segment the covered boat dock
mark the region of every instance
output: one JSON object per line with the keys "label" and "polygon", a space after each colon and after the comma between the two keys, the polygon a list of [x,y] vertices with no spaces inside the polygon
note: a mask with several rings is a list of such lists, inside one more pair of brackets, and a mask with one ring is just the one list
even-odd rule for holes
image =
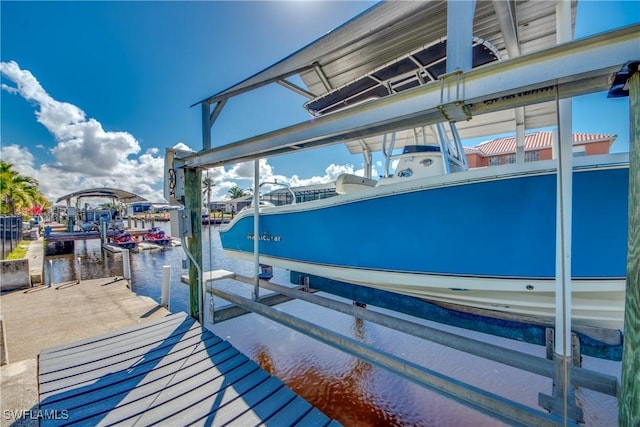
{"label": "covered boat dock", "polygon": [[[456,122],[462,139],[515,131],[517,141],[516,162],[524,161],[524,130],[558,125],[558,136],[554,148],[557,157],[556,318],[552,359],[555,366],[553,396],[540,395],[540,406],[553,414],[531,412],[508,401],[479,393],[472,402],[498,418],[519,422],[526,413],[541,422],[570,424],[580,422],[581,414],[573,396],[571,301],[571,247],[572,171],[571,126],[570,98],[608,90],[615,75],[630,69],[627,63],[640,60],[639,25],[632,26],[578,40],[572,40],[576,2],[450,2],[388,2],[379,4],[283,60],[245,80],[198,103],[202,109],[203,148],[197,153],[168,152],[166,197],[173,203],[185,203],[183,237],[189,237],[191,303],[191,314],[202,318],[204,310],[200,215],[201,191],[199,184],[202,169],[245,161],[255,161],[254,188],[259,188],[259,159],[344,142],[353,153],[362,153],[368,169],[371,165],[371,152],[384,146],[384,134],[399,132],[395,148],[414,140],[424,127],[444,121]],[[274,82],[307,97],[311,112],[333,111],[313,120],[243,140],[212,146],[211,127],[228,101],[235,96]],[[629,249],[627,296],[627,325],[623,363],[623,385],[620,395],[621,421],[635,417],[640,409],[636,383],[639,367],[632,355],[640,340],[637,307],[640,248]],[[640,89],[630,90],[633,128],[630,157],[637,162],[639,154],[637,120],[640,115]],[[496,59],[473,69],[471,40],[478,39],[495,48]],[[437,58],[425,59],[423,55],[446,38],[446,70],[435,76]],[[273,319],[277,315],[253,303],[211,288],[212,293]],[[630,198],[629,234],[637,247],[639,200]],[[400,373],[407,370],[407,363],[392,367],[361,348],[346,351]],[[432,377],[423,383],[457,399],[472,394],[467,387],[454,392]],[[323,333],[288,318],[281,322],[320,338]],[[339,93],[356,101],[341,110],[335,109],[334,95]],[[627,78],[639,88],[637,62],[618,87],[627,87]],[[259,298],[258,268],[260,256],[255,238],[255,300]],[[294,84],[288,77],[299,75],[307,88]],[[259,215],[254,215],[254,235],[258,235]],[[637,163],[630,178],[638,177]]]}

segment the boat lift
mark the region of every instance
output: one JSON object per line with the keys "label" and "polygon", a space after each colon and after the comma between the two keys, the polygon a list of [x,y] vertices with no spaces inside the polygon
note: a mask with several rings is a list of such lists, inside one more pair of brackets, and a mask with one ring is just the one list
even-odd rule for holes
{"label": "boat lift", "polygon": [[[202,102],[203,120],[203,151],[174,156],[168,170],[182,173],[183,181],[174,180],[170,188],[184,187],[184,193],[170,193],[167,198],[185,203],[187,222],[191,219],[190,257],[195,265],[190,271],[192,314],[203,319],[204,299],[203,273],[198,264],[201,260],[199,232],[199,211],[201,192],[199,181],[201,169],[250,160],[254,160],[254,188],[259,188],[259,159],[304,149],[308,149],[440,122],[450,114],[464,113],[474,116],[521,108],[528,104],[555,101],[560,140],[557,146],[558,167],[556,317],[554,360],[539,359],[443,333],[366,310],[293,289],[279,287],[259,279],[260,253],[255,239],[255,277],[246,278],[230,273],[226,275],[254,285],[253,301],[209,286],[208,291],[245,309],[260,314],[332,345],[369,362],[401,374],[414,381],[510,423],[533,425],[571,424],[580,422],[582,416],[573,396],[573,386],[578,385],[620,398],[622,419],[638,411],[633,378],[638,375],[638,367],[626,345],[623,360],[623,386],[620,390],[615,378],[572,366],[571,327],[571,173],[572,169],[571,128],[562,124],[570,121],[570,97],[609,89],[611,76],[629,61],[640,59],[639,24],[576,41],[570,41],[571,21],[569,3],[560,1],[558,9],[558,46],[487,65],[478,69],[463,68],[437,84],[427,84],[397,96],[391,96],[318,118],[313,123],[304,123],[216,148],[211,148],[210,129],[227,98],[219,99],[215,110],[210,113],[211,98]],[[258,302],[260,286],[293,298],[305,300],[372,321],[389,324],[395,329],[554,378],[553,396],[540,395],[539,402],[549,413],[536,410],[468,385],[464,385],[424,368],[374,349],[369,346],[272,309]],[[467,2],[449,2],[448,20],[466,18],[468,28],[473,21],[473,8],[469,11]],[[627,309],[627,317],[636,319],[633,324],[626,325],[627,343],[637,343],[640,332],[636,315]],[[632,118],[640,115],[640,92],[637,65],[634,70],[636,92],[632,92]],[[639,130],[634,128],[631,141],[632,161],[639,161]],[[634,283],[629,277],[627,307],[631,298],[637,298],[637,276]],[[636,247],[628,262],[639,268],[639,251]],[[259,209],[255,216],[254,234],[258,234]],[[451,26],[449,44],[458,29]],[[259,206],[258,193],[254,193],[254,206]],[[630,236],[637,222],[630,221]],[[631,176],[638,176],[638,171],[631,171]]]}

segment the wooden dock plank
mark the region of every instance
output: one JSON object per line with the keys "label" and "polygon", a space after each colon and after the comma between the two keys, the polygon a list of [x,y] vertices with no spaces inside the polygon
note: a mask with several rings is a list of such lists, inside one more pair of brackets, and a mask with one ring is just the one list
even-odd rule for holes
{"label": "wooden dock plank", "polygon": [[[144,337],[136,337],[133,339],[123,339],[116,341],[108,340],[96,345],[77,350],[75,352],[57,356],[51,359],[47,358],[41,369],[41,374],[53,374],[59,370],[66,369],[70,364],[80,367],[91,364],[100,363],[104,361],[103,365],[117,359],[124,360],[144,355],[146,355],[149,349],[155,347],[159,349],[164,348],[186,339],[197,339],[200,335],[199,326],[194,323],[188,324],[188,323],[171,330],[165,330],[163,334],[159,334],[149,333],[149,335]],[[100,359],[96,359],[96,354],[105,355]],[[104,351],[108,346],[108,353]]]}
{"label": "wooden dock plank", "polygon": [[144,323],[119,330],[107,340],[102,336],[92,337],[72,343],[48,348],[40,352],[41,355],[46,355],[47,360],[55,360],[56,357],[61,357],[70,354],[76,354],[81,351],[90,349],[95,350],[99,347],[101,343],[106,346],[110,341],[138,339],[142,337],[147,337],[150,333],[157,334],[162,334],[165,328],[174,328],[182,323],[187,322],[191,319],[192,323],[196,321],[189,318],[182,312],[177,315],[173,315],[162,318],[157,323]]}
{"label": "wooden dock plank", "polygon": [[[202,274],[202,279],[205,284],[209,282],[214,281],[226,279],[232,279],[236,276],[233,272],[226,270],[220,269],[215,270],[205,271]],[[189,283],[189,279],[188,275],[181,275],[181,282],[187,284]]]}
{"label": "wooden dock plank", "polygon": [[72,384],[86,380],[96,378],[136,366],[138,371],[146,367],[151,368],[171,351],[176,351],[186,348],[191,348],[199,343],[201,337],[197,334],[193,336],[184,336],[181,342],[178,338],[172,338],[168,345],[144,346],[148,349],[148,353],[118,354],[108,358],[101,358],[95,362],[86,363],[63,370],[59,369],[50,373],[43,373],[40,379],[40,385],[43,391],[48,391],[49,384],[55,381],[64,381],[68,378],[68,382]]}
{"label": "wooden dock plank", "polygon": [[[66,411],[68,420],[41,420],[42,427],[66,424],[94,426],[99,425],[148,425],[156,423],[163,425],[203,424],[220,425],[229,422],[257,425],[268,419],[293,422],[309,418],[312,406],[296,395],[278,379],[270,375],[229,343],[219,338],[182,313],[104,335],[49,349],[40,353],[40,372],[39,377],[40,409],[44,411]],[[323,425],[330,420],[318,411],[314,416]]]}
{"label": "wooden dock plank", "polygon": [[98,362],[102,362],[103,365],[146,355],[150,349],[164,349],[182,341],[197,340],[200,336],[199,326],[195,325],[180,327],[172,331],[168,331],[164,335],[152,336],[145,339],[138,339],[127,342],[117,342],[112,345],[99,346],[104,348],[90,348],[70,354],[43,361],[41,373],[53,376],[59,371],[64,369],[68,370],[70,365],[78,368]]}
{"label": "wooden dock plank", "polygon": [[[95,401],[100,400],[119,393],[129,390],[131,386],[141,387],[147,384],[167,376],[174,376],[178,370],[186,370],[195,365],[196,369],[201,365],[203,370],[210,368],[210,356],[205,344],[194,351],[189,348],[171,354],[165,358],[152,370],[138,370],[134,373],[128,370],[120,371],[107,377],[103,377],[99,382],[94,378],[75,384],[70,387],[62,388],[40,394],[50,404],[62,399],[74,399],[73,404],[88,404],[96,393]],[[220,342],[221,355],[228,357],[234,356],[239,352],[226,342]]]}
{"label": "wooden dock plank", "polygon": [[282,382],[274,377],[269,377],[265,380],[248,390],[239,390],[234,387],[233,390],[237,395],[230,402],[218,408],[212,413],[205,418],[199,420],[192,425],[211,426],[222,426],[235,420],[238,416],[243,414],[248,411],[284,386]]}
{"label": "wooden dock plank", "polygon": [[45,234],[44,237],[45,242],[53,242],[70,241],[83,240],[100,239],[101,237],[99,232],[57,232],[55,233]]}
{"label": "wooden dock plank", "polygon": [[314,408],[306,414],[302,419],[295,424],[296,427],[319,427],[328,425],[330,421],[325,415],[316,408]]}
{"label": "wooden dock plank", "polygon": [[254,426],[259,425],[286,406],[296,398],[296,395],[290,389],[285,386],[283,386],[275,392],[267,397],[237,418],[233,419],[233,424],[245,426]]}
{"label": "wooden dock plank", "polygon": [[[248,360],[247,362],[225,375],[207,383],[203,383],[177,396],[172,393],[163,393],[161,404],[153,408],[155,410],[146,412],[136,420],[136,424],[147,425],[158,423],[162,425],[184,425],[191,424],[204,417],[215,412],[247,391],[270,378],[268,373],[260,369],[258,365]],[[178,410],[187,407],[188,411]]]}
{"label": "wooden dock plank", "polygon": [[241,365],[245,360],[236,349],[231,348],[225,353],[231,353],[231,359],[217,367],[213,365],[208,361],[169,373],[156,381],[152,380],[137,384],[128,384],[124,387],[113,388],[116,393],[94,402],[85,402],[83,396],[75,402],[68,402],[69,410],[72,415],[68,421],[90,420],[97,423],[101,421],[108,423],[110,419],[124,419],[139,416],[149,410],[162,404],[167,404],[171,402],[171,398],[158,399],[158,390],[166,391],[172,396],[178,396],[189,392],[193,387],[194,383],[216,380]]}
{"label": "wooden dock plank", "polygon": [[271,425],[277,426],[288,425],[293,425],[304,417],[309,412],[313,409],[312,405],[298,395],[294,399],[275,413],[261,424],[262,426]]}

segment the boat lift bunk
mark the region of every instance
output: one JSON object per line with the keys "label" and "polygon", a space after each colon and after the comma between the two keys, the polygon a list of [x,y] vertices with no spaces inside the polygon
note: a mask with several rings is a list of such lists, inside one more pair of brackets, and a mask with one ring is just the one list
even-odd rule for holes
{"label": "boat lift bunk", "polygon": [[[512,123],[516,123],[528,104],[551,103],[553,107],[570,97],[607,89],[610,76],[631,58],[640,56],[636,36],[639,29],[637,25],[609,33],[559,45],[540,52],[523,54],[508,61],[497,61],[476,69],[454,72],[440,77],[438,82],[415,87],[399,96],[387,96],[371,102],[357,103],[342,111],[335,111],[312,122],[290,127],[235,143],[212,148],[210,130],[224,105],[230,97],[271,82],[279,82],[287,87],[296,86],[285,80],[293,71],[284,71],[286,60],[228,90],[201,101],[203,115],[203,148],[202,152],[173,155],[167,171],[172,178],[168,183],[168,200],[185,203],[185,207],[197,210],[201,190],[196,184],[199,169],[251,160],[255,161],[254,187],[259,187],[258,159],[348,140],[359,146],[368,161],[371,147],[362,144],[362,139],[374,135],[382,135],[400,130],[425,126],[462,117],[473,117],[473,125],[465,127],[466,137],[488,126],[506,110],[517,109]],[[540,402],[551,414],[519,407],[506,399],[467,387],[458,389],[450,383],[440,384],[424,370],[404,363],[396,367],[382,354],[357,343],[342,345],[329,333],[250,300],[210,287],[212,294],[322,340],[366,360],[397,372],[403,372],[411,379],[494,415],[501,419],[540,425],[580,419],[580,411],[572,401],[570,390],[563,389],[563,384],[579,384],[615,396],[619,392],[615,378],[567,366],[572,351],[567,339],[567,302],[559,303],[557,323],[564,325],[554,350],[555,361],[538,360],[530,364],[540,367],[551,363],[552,375],[557,385],[551,398],[541,395]],[[256,276],[247,280],[255,284],[254,299],[258,299],[260,286],[285,294],[301,291],[281,289],[258,278],[260,254],[255,252]],[[202,270],[190,275],[191,290],[200,294],[200,304],[194,313],[202,317],[204,287]],[[315,74],[329,92],[332,87],[318,63],[314,62],[307,67],[294,69],[298,72]],[[387,8],[418,8],[422,6],[407,4],[388,3],[375,7],[371,13],[385,13]],[[353,315],[379,317],[373,311],[351,306]],[[463,2],[449,2],[448,17],[453,20],[449,10],[464,7]],[[198,245],[197,226],[193,231],[193,248]],[[559,13],[565,18],[572,13],[565,9]],[[310,295],[316,304],[321,301],[317,295]],[[558,193],[566,197],[566,189],[560,188]],[[524,130],[519,122],[517,128],[519,135]],[[493,126],[494,133],[503,130],[498,126]],[[302,291],[296,298],[307,299]],[[504,348],[493,353],[509,353]],[[183,184],[183,193],[175,192]],[[340,31],[331,35],[339,39]],[[477,4],[479,10],[487,5]],[[557,292],[567,293],[564,287]],[[524,360],[518,355],[513,360]],[[482,346],[473,344],[475,350]]]}

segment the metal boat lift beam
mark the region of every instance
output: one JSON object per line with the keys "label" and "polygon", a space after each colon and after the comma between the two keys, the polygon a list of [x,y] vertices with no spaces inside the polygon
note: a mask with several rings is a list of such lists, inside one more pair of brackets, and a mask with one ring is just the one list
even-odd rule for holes
{"label": "metal boat lift beam", "polygon": [[[331,345],[374,365],[393,371],[412,381],[429,388],[479,411],[490,415],[514,425],[556,426],[562,424],[562,420],[554,415],[548,414],[503,397],[464,383],[377,349],[369,345],[269,307],[263,305],[258,302],[244,298],[211,286],[210,291],[213,295],[238,305],[243,308],[249,310],[327,344]],[[571,421],[563,425],[575,425]]]}
{"label": "metal boat lift beam", "polygon": [[299,124],[240,141],[182,156],[186,167],[205,168],[258,159],[337,143],[445,121],[442,106],[463,107],[473,115],[499,111],[535,103],[554,101],[556,97],[567,98],[607,90],[610,85],[610,78],[626,62],[640,57],[638,38],[640,23],[617,30],[562,44],[546,50],[503,61],[496,62],[410,90],[318,118],[313,122]]}
{"label": "metal boat lift beam", "polygon": [[[318,290],[312,289],[305,291],[300,287],[293,288],[275,284],[268,281],[260,280],[260,287],[266,289],[288,298],[300,300],[372,322],[388,328],[496,362],[550,378],[555,374],[555,361],[542,358],[470,338],[461,336],[389,315],[348,304],[315,294]],[[574,385],[582,387],[616,397],[618,393],[618,382],[616,377],[576,367],[571,367],[571,377]],[[235,274],[231,277],[237,281],[252,285],[254,278]],[[206,289],[211,293],[211,286]]]}

